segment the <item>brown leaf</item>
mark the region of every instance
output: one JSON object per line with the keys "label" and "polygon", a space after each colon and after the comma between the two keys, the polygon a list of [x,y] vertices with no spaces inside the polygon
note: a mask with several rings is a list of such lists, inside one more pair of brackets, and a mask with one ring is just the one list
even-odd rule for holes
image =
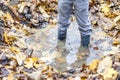
{"label": "brown leaf", "polygon": [[120,43],[120,41],[119,40],[115,40],[113,43],[113,45],[119,45]]}

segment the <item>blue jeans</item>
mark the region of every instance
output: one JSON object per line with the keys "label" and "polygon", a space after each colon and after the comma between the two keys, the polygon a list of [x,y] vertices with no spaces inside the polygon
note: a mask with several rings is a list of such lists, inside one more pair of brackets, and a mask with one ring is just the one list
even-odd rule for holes
{"label": "blue jeans", "polygon": [[58,28],[59,32],[61,32],[67,30],[68,26],[69,28],[70,22],[70,17],[73,10],[73,6],[75,11],[75,16],[78,24],[79,26],[79,28],[81,35],[90,35],[92,31],[91,25],[88,17],[89,10],[88,12],[89,6],[89,0],[58,0]]}

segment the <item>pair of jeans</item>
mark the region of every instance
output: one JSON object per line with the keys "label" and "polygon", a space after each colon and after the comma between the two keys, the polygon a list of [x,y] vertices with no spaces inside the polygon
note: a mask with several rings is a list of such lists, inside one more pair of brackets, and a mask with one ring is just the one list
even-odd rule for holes
{"label": "pair of jeans", "polygon": [[68,26],[69,28],[70,22],[70,17],[74,7],[75,15],[76,19],[79,26],[79,28],[81,35],[90,35],[92,31],[91,25],[88,17],[89,17],[88,13],[89,15],[89,0],[58,0],[58,27],[59,33],[64,31],[67,30]]}

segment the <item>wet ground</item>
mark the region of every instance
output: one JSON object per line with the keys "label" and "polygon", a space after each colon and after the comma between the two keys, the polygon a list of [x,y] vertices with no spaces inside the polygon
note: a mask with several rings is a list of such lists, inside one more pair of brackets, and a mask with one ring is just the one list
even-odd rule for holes
{"label": "wet ground", "polygon": [[84,56],[87,54],[81,53],[79,52],[80,46],[80,34],[78,30],[78,26],[76,22],[72,22],[69,29],[68,30],[67,38],[66,41],[58,41],[57,38],[57,26],[53,25],[49,25],[47,28],[39,29],[32,29],[34,33],[34,34],[30,36],[25,38],[25,46],[29,49],[25,52],[29,54],[31,50],[33,51],[32,54],[32,56],[34,56],[38,57],[44,61],[47,62],[45,63],[54,67],[60,71],[63,71],[67,69],[78,67],[80,67],[83,63],[88,64],[94,59],[99,59],[103,56],[109,54],[110,52],[114,52],[111,50],[118,51],[120,50],[117,47],[113,46],[112,45],[112,38],[111,38],[105,33],[100,29],[98,28],[94,30],[93,31],[91,38],[90,51],[89,56]]}

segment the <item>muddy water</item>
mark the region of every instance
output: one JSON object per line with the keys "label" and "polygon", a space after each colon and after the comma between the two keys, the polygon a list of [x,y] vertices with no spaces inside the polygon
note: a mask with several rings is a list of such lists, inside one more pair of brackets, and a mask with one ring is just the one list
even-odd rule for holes
{"label": "muddy water", "polygon": [[[116,48],[112,46],[112,38],[111,38],[107,35],[100,29],[95,29],[92,34],[90,48],[89,47],[90,52],[89,56],[82,56],[85,55],[79,52],[80,46],[80,34],[78,30],[78,26],[77,26],[76,22],[72,22],[69,29],[68,30],[67,38],[66,41],[58,41],[57,38],[57,26],[50,26],[46,28],[42,29],[34,29],[32,30],[36,33],[25,39],[28,49],[33,49],[33,56],[39,57],[41,59],[46,62],[46,64],[50,65],[54,67],[60,71],[64,71],[64,70],[73,68],[78,67],[80,67],[83,63],[88,64],[94,59],[100,59],[103,55],[107,55],[108,54],[113,50]],[[115,50],[118,51],[118,49]]]}

